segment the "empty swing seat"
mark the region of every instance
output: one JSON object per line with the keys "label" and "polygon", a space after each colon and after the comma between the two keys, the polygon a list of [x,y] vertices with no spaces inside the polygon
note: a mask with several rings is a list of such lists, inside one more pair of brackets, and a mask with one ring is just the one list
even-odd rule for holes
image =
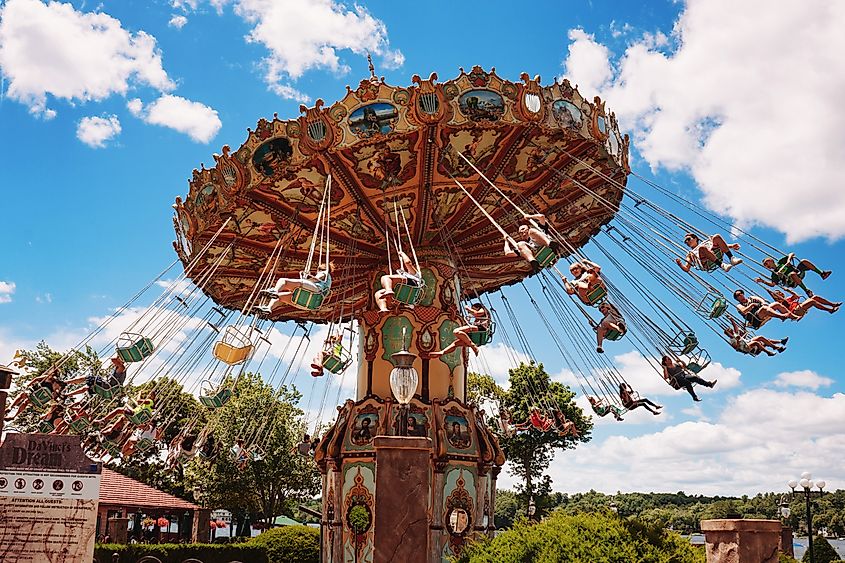
{"label": "empty swing seat", "polygon": [[117,354],[126,363],[142,361],[151,355],[155,349],[152,340],[139,334],[126,332],[121,334],[118,340],[116,350]]}
{"label": "empty swing seat", "polygon": [[534,253],[536,261],[538,261],[541,268],[545,268],[552,265],[557,261],[558,257],[557,253],[549,246],[543,246],[538,250]]}
{"label": "empty swing seat", "polygon": [[75,432],[80,434],[86,432],[91,428],[91,424],[89,419],[85,416],[81,416],[79,417],[68,421],[68,426]]}
{"label": "empty swing seat", "polygon": [[678,355],[686,355],[691,353],[698,346],[699,342],[695,333],[690,331],[691,332],[681,332],[677,334],[670,345],[670,349]]}
{"label": "empty swing seat", "polygon": [[589,305],[594,306],[603,303],[607,295],[607,291],[605,287],[601,285],[597,285],[589,291],[586,296],[587,301]]}
{"label": "empty swing seat", "polygon": [[307,310],[316,310],[320,308],[324,300],[328,297],[329,293],[314,292],[298,286],[293,292],[291,296],[291,305],[300,309]]}
{"label": "empty swing seat", "polygon": [[715,319],[724,314],[728,307],[728,300],[722,295],[720,293],[708,292],[699,304],[696,310],[700,314],[709,319]]}
{"label": "empty swing seat", "polygon": [[48,434],[54,431],[54,426],[50,422],[46,421],[41,421],[38,425],[38,432]]}
{"label": "empty swing seat", "polygon": [[232,390],[227,387],[221,386],[215,390],[211,386],[209,381],[208,383],[208,391],[201,394],[199,398],[200,403],[209,408],[220,408],[226,404],[230,400],[233,395]]}
{"label": "empty swing seat", "polygon": [[225,329],[222,339],[216,342],[213,348],[213,355],[218,359],[229,365],[235,365],[243,363],[249,359],[254,351],[254,346],[246,334],[240,329],[234,326],[230,326]]}
{"label": "empty swing seat", "polygon": [[42,408],[48,405],[52,401],[53,395],[51,390],[43,386],[39,385],[29,393],[29,402],[37,408]]}
{"label": "empty swing seat", "polygon": [[135,446],[136,450],[137,450],[143,453],[149,450],[154,447],[155,443],[151,439],[147,438],[142,438],[137,441]]}
{"label": "empty swing seat", "polygon": [[687,369],[693,373],[698,373],[708,366],[711,361],[711,357],[707,351],[703,349],[700,349],[697,354],[694,355],[687,364]]}
{"label": "empty swing seat", "polygon": [[93,383],[91,389],[97,395],[105,399],[112,399],[120,388],[120,385],[110,384],[98,377]]}

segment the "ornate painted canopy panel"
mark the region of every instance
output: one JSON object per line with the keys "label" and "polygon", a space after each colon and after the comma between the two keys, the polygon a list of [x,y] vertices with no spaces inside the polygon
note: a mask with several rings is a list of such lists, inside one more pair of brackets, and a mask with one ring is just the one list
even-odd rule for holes
{"label": "ornate painted canopy panel", "polygon": [[440,85],[435,74],[425,81],[414,75],[411,87],[390,86],[373,76],[347,92],[343,99],[327,107],[321,99],[312,108],[300,107],[302,115],[293,120],[262,119],[236,152],[225,146],[212,167],[193,171],[188,197],[175,201],[176,250],[187,267],[226,222],[225,226],[189,274],[198,282],[206,265],[218,264],[217,271],[202,287],[217,303],[234,309],[243,307],[281,236],[281,257],[273,262],[273,277],[297,277],[305,266],[327,176],[331,175],[330,255],[336,267],[332,294],[318,312],[283,306],[274,311],[273,318],[325,321],[368,308],[375,271],[387,269],[386,233],[395,238],[394,201],[404,212],[419,259],[451,260],[458,268],[464,295],[488,291],[524,278],[529,273],[525,262],[503,256],[503,237],[454,182],[457,178],[508,233],[514,234],[519,214],[457,155],[462,153],[527,212],[542,212],[573,248],[583,245],[616,212],[628,170],[628,137],[620,135],[614,115],[607,113],[601,100],[586,101],[567,81],[544,87],[524,73],[517,84],[476,67]]}

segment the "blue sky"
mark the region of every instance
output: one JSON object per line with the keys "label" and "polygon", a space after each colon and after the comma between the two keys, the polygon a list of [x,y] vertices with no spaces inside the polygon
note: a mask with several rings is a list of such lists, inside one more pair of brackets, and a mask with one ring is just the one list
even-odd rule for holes
{"label": "blue sky", "polygon": [[[0,5],[0,188],[4,202],[0,233],[0,361],[44,337],[56,346],[68,345],[90,327],[89,318],[106,316],[174,259],[171,203],[186,192],[191,171],[226,144],[237,148],[260,117],[297,117],[300,98],[335,100],[367,74],[366,49],[373,52],[378,74],[392,84],[407,85],[412,75],[436,71],[443,80],[478,64],[514,81],[522,71],[542,75],[544,84],[565,73],[586,95],[601,94],[632,138],[634,171],[710,206],[778,247],[787,247],[836,271],[824,284],[813,278],[811,287],[832,300],[845,296],[845,201],[837,171],[845,161],[844,114],[838,102],[845,71],[828,53],[840,52],[843,11],[835,2],[787,3],[776,8],[722,2],[537,2],[519,9],[510,1],[484,4],[366,2],[358,9],[341,3],[202,0],[83,2],[47,5],[35,0],[8,0]],[[598,424],[592,443],[557,457],[551,471],[559,490],[684,490],[688,492],[743,493],[775,488],[807,468],[837,487],[843,482],[845,398],[835,353],[844,318],[815,311],[799,324],[770,326],[769,335],[790,335],[790,351],[773,359],[740,356],[702,330],[700,335],[733,386],[718,390],[693,409],[688,397],[654,386],[668,413],[658,418],[633,413],[625,424]],[[564,367],[535,321],[525,319],[540,360],[556,375]],[[606,348],[637,381],[637,364],[624,340]],[[339,28],[304,23],[344,12],[350,23]],[[110,29],[107,41],[95,34],[96,25]],[[632,179],[632,188],[649,195],[647,187]],[[743,31],[755,24],[754,38]]]}

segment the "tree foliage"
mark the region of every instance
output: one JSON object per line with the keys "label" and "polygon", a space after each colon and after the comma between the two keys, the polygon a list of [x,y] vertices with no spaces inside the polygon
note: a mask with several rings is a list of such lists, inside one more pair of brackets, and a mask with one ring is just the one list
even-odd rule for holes
{"label": "tree foliage", "polygon": [[318,563],[320,558],[319,529],[303,526],[285,526],[268,530],[249,541],[247,545],[264,548],[270,563],[286,563],[290,562],[307,563]]}
{"label": "tree foliage", "polygon": [[704,563],[704,553],[691,546],[689,542],[677,534],[631,519],[623,519],[608,513],[581,514],[574,516],[556,512],[542,522],[532,525],[523,519],[518,520],[513,529],[503,532],[491,540],[481,538],[467,546],[457,563],[497,563],[530,561],[534,563],[578,563],[588,561],[592,563],[628,563],[634,561],[641,563]]}
{"label": "tree foliage", "polygon": [[467,386],[467,395],[470,401],[479,404],[490,401],[496,404],[499,410],[509,411],[512,423],[520,423],[527,420],[532,410],[537,408],[545,415],[551,417],[554,410],[560,410],[567,420],[573,421],[580,436],[561,436],[555,430],[544,432],[533,428],[512,436],[505,436],[499,427],[499,440],[509,462],[509,470],[522,481],[516,491],[523,506],[527,506],[528,500],[534,497],[538,518],[551,508],[551,478],[543,475],[556,451],[574,448],[578,443],[590,441],[591,419],[574,402],[575,393],[562,383],[552,381],[542,364],[522,364],[509,372],[509,385],[507,390],[501,389],[489,375],[479,374],[469,374]]}
{"label": "tree foliage", "polygon": [[[814,552],[814,563],[833,563],[840,560],[840,558],[833,546],[822,536],[816,536],[813,538]],[[804,554],[801,561],[806,562],[811,561],[809,549]]]}

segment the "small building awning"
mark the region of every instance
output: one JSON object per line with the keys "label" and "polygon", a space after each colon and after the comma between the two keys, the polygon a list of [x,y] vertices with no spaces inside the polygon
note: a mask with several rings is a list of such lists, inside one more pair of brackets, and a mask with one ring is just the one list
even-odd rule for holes
{"label": "small building awning", "polygon": [[116,472],[107,468],[103,467],[102,471],[99,502],[101,506],[106,505],[132,509],[187,510],[193,511],[200,510],[198,506],[185,500],[166,493]]}
{"label": "small building awning", "polygon": [[275,526],[285,526],[298,525],[302,525],[302,523],[296,521],[286,516],[278,516],[273,520],[272,525]]}

